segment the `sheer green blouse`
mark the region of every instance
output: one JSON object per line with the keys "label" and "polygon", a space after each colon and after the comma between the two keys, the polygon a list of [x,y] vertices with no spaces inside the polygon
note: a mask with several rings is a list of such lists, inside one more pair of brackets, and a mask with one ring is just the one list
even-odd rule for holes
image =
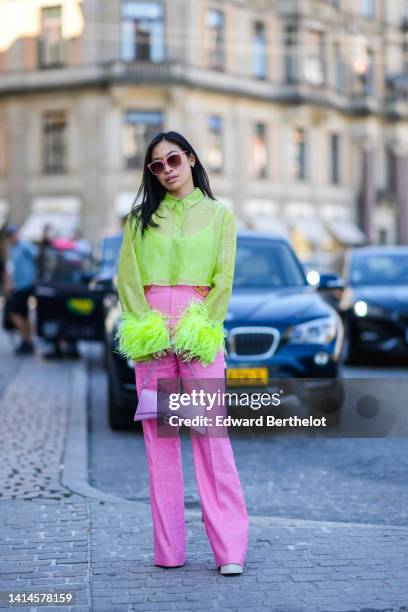
{"label": "sheer green blouse", "polygon": [[[180,201],[167,192],[152,218],[160,227],[148,227],[142,237],[139,228],[127,221],[124,230],[124,237],[119,261],[117,285],[122,311],[122,317],[118,332],[120,351],[129,358],[138,361],[149,359],[167,348],[182,354],[187,361],[198,357],[204,365],[212,363],[224,342],[223,324],[227,311],[232,289],[236,250],[236,221],[233,212],[224,204],[207,196],[197,187]],[[192,299],[182,314],[175,329],[170,334],[168,316],[150,307],[144,293],[144,285],[150,284],[167,285],[208,285],[212,289],[203,300]]]}

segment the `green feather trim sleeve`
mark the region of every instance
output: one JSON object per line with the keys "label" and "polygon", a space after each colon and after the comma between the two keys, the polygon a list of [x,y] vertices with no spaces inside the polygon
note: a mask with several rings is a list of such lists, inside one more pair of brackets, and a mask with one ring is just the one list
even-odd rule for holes
{"label": "green feather trim sleeve", "polygon": [[193,299],[185,309],[176,326],[174,331],[173,342],[173,350],[177,353],[184,353],[184,360],[189,361],[198,357],[204,366],[213,363],[218,352],[224,348],[224,335],[223,324],[220,322],[214,322],[209,319],[208,312],[203,304]]}
{"label": "green feather trim sleeve", "polygon": [[124,357],[137,361],[147,360],[152,357],[152,354],[171,347],[169,331],[167,325],[167,316],[154,308],[145,312],[139,317],[128,311],[123,312],[115,338],[119,341],[119,351]]}

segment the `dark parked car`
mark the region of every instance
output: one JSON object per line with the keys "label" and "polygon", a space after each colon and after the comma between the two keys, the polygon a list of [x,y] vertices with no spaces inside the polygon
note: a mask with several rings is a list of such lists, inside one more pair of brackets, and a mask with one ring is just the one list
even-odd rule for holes
{"label": "dark parked car", "polygon": [[[282,238],[241,230],[238,234],[236,263],[233,290],[228,312],[224,325],[226,340],[226,377],[228,388],[240,387],[242,392],[247,387],[252,391],[261,382],[264,390],[275,389],[274,380],[302,378],[309,379],[324,379],[337,377],[343,339],[343,328],[341,320],[336,311],[327,304],[307,281],[303,268],[288,242]],[[109,415],[112,428],[117,429],[129,426],[137,405],[134,368],[131,361],[127,362],[116,350],[114,338],[120,313],[118,301],[110,310],[106,319],[106,357],[109,381]]]}
{"label": "dark parked car", "polygon": [[399,355],[408,355],[408,246],[367,246],[350,250],[346,254],[344,266],[344,274],[346,285],[340,304],[340,313],[344,322],[346,338],[344,356],[348,363],[357,363],[364,354]]}
{"label": "dark parked car", "polygon": [[90,288],[89,284],[96,272],[96,264],[91,255],[84,253],[77,249],[75,244],[67,241],[54,241],[54,243],[46,247],[43,257],[41,277],[35,288],[34,294],[37,302],[37,332],[39,336],[49,341],[66,340],[70,341],[83,340],[104,340],[104,311],[103,307],[104,291]]}

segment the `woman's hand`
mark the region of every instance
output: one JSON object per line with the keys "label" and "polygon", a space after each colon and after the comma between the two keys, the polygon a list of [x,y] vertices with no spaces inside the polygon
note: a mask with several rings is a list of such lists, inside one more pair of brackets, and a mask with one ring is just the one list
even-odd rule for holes
{"label": "woman's hand", "polygon": [[160,359],[160,358],[165,356],[171,352],[171,348],[169,348],[153,353],[153,358],[156,359]]}
{"label": "woman's hand", "polygon": [[[152,358],[159,359],[171,353],[173,349],[169,348],[161,351],[156,352],[152,354]],[[184,361],[187,355],[187,353],[183,351],[183,352],[177,354],[178,358]]]}
{"label": "woman's hand", "polygon": [[177,353],[178,358],[183,362],[188,360],[187,357],[187,352],[183,351],[179,353]]}

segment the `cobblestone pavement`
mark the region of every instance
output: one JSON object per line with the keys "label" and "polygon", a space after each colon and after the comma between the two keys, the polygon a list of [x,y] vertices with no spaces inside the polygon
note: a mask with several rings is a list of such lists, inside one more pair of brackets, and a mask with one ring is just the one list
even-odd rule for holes
{"label": "cobblestone pavement", "polygon": [[18,370],[4,390],[1,401],[2,408],[1,413],[2,448],[2,460],[0,466],[0,498],[23,499],[61,499],[72,494],[59,484],[60,468],[60,460],[62,456],[65,430],[70,406],[70,377],[72,373],[72,365],[61,366],[56,364],[46,365],[47,375],[45,379],[40,358],[36,357],[31,361],[26,361]]}
{"label": "cobblestone pavement", "polygon": [[[7,469],[1,471],[0,530],[0,592],[23,590],[48,591],[52,589],[72,590],[77,596],[76,606],[47,606],[47,610],[107,611],[154,610],[270,610],[288,612],[299,610],[321,611],[386,610],[408,610],[408,527],[392,525],[369,525],[250,516],[250,544],[244,575],[226,578],[218,574],[199,513],[187,512],[187,561],[185,567],[166,569],[153,565],[151,516],[148,504],[124,501],[116,503],[99,501],[76,494],[61,484],[62,468],[66,454],[67,427],[75,418],[76,402],[71,401],[70,389],[76,370],[84,367],[83,362],[46,363],[37,355],[19,359],[19,366],[9,371],[0,397],[1,441],[1,465],[7,460]],[[0,370],[7,361],[9,348],[0,333]],[[38,608],[2,606],[11,610],[42,610]]]}

